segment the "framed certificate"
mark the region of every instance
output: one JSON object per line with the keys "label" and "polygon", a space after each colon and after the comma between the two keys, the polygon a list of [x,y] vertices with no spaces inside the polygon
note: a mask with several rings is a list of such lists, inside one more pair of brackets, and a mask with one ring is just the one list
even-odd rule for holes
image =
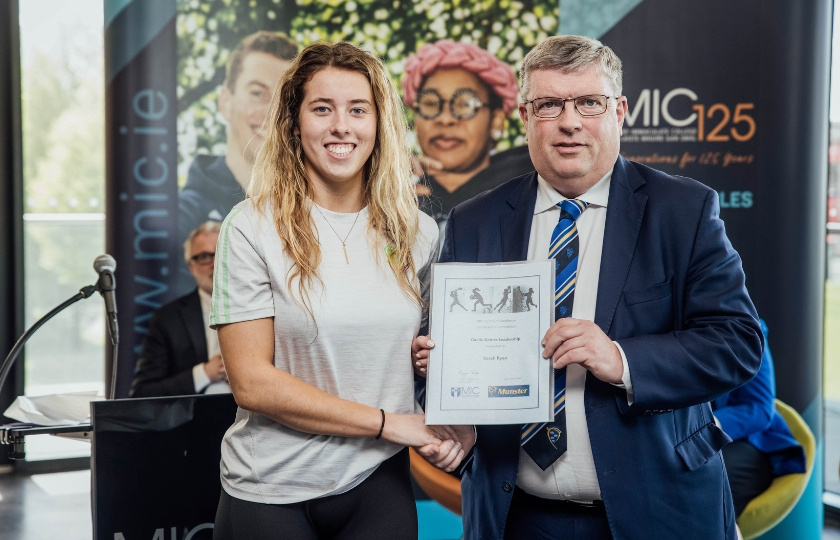
{"label": "framed certificate", "polygon": [[553,260],[524,262],[482,264],[470,263],[438,263],[432,269],[430,316],[430,335],[436,345],[430,352],[427,374],[426,407],[426,424],[514,424],[549,421],[553,419],[552,395],[554,372],[551,359],[543,358],[541,341],[553,320],[553,291],[554,271]]}

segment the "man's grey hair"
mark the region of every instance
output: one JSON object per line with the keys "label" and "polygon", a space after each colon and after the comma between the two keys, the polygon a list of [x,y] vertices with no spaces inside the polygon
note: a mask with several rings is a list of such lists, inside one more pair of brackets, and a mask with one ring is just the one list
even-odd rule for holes
{"label": "man's grey hair", "polygon": [[206,221],[190,232],[183,245],[184,255],[185,260],[188,264],[192,255],[191,251],[193,242],[196,237],[202,234],[216,233],[220,232],[221,223],[218,221]]}
{"label": "man's grey hair", "polygon": [[570,35],[550,36],[532,49],[526,56],[520,69],[521,95],[523,100],[550,96],[533,96],[529,95],[532,74],[535,70],[548,69],[556,69],[565,73],[580,72],[592,66],[596,66],[599,72],[607,77],[612,84],[615,97],[622,94],[622,63],[615,53],[608,47],[597,40],[583,36]]}

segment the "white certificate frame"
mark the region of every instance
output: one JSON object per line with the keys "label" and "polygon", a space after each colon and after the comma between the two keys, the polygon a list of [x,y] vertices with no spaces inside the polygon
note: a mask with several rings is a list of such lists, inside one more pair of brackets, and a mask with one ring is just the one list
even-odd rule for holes
{"label": "white certificate frame", "polygon": [[541,341],[553,320],[554,266],[551,260],[501,263],[436,263],[432,269],[430,312],[430,334],[435,346],[430,352],[427,374],[426,405],[426,423],[430,425],[452,424],[520,424],[551,421],[553,417],[553,398],[554,372],[551,359],[543,358]]}

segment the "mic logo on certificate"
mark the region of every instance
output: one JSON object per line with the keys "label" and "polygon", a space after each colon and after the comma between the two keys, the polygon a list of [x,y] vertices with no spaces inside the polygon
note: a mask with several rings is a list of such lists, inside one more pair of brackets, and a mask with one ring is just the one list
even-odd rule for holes
{"label": "mic logo on certificate", "polygon": [[451,396],[456,398],[461,397],[472,397],[476,398],[479,397],[480,389],[479,387],[451,387]]}

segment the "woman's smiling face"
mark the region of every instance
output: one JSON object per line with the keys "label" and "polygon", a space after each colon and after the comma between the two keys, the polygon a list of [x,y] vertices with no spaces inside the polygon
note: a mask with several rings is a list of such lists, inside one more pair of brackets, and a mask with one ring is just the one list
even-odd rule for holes
{"label": "woman's smiling face", "polygon": [[304,86],[304,94],[299,115],[299,127],[296,131],[300,138],[304,156],[304,167],[309,181],[331,191],[337,188],[343,189],[356,184],[363,185],[364,167],[374,149],[377,133],[377,114],[371,87],[366,77],[359,72],[327,68],[316,73]]}

